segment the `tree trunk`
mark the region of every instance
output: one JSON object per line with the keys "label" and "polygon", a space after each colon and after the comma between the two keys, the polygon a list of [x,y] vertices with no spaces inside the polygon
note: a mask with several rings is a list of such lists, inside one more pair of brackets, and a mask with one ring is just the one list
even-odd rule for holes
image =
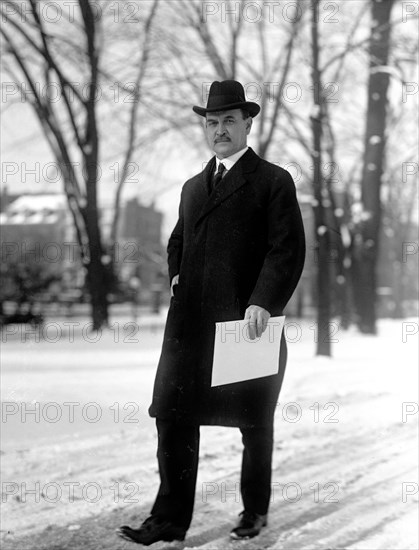
{"label": "tree trunk", "polygon": [[370,58],[370,72],[368,88],[368,100],[363,167],[361,187],[362,215],[360,230],[355,240],[356,251],[355,260],[359,265],[355,266],[354,293],[356,297],[359,330],[364,333],[376,334],[376,292],[377,282],[376,271],[379,246],[379,235],[381,220],[380,190],[384,164],[387,93],[389,78],[387,66],[390,43],[390,16],[394,0],[372,0],[372,22],[369,52]]}
{"label": "tree trunk", "polygon": [[[93,325],[93,330],[99,330],[102,326],[106,326],[108,323],[108,296],[107,291],[108,283],[106,275],[105,267],[102,262],[100,255],[94,251],[87,266],[87,285],[90,295],[91,314]],[[94,247],[90,246],[91,252]]]}
{"label": "tree trunk", "polygon": [[[98,330],[104,325],[108,325],[108,303],[109,281],[110,279],[104,253],[99,224],[99,220],[97,202],[97,172],[98,144],[97,133],[95,123],[94,113],[92,111],[89,122],[93,130],[89,142],[91,146],[92,153],[86,156],[85,167],[87,171],[86,186],[86,193],[87,199],[84,214],[86,229],[89,245],[89,260],[86,266],[87,270],[87,282],[89,291],[91,298],[91,307],[93,326],[93,330]],[[109,256],[108,261],[108,265],[112,268],[111,258]]]}
{"label": "tree trunk", "polygon": [[322,173],[322,127],[324,112],[321,84],[321,76],[319,66],[318,19],[318,10],[319,4],[318,0],[312,0],[312,23],[311,27],[312,39],[312,80],[314,104],[313,112],[311,116],[313,143],[312,157],[313,167],[314,213],[316,248],[317,272],[317,355],[331,356],[330,323],[330,316],[331,302],[330,297],[331,285],[329,253],[330,249],[330,235],[326,218],[326,210],[323,202],[326,189]]}
{"label": "tree trunk", "polygon": [[396,319],[402,319],[405,317],[404,312],[404,293],[405,281],[404,264],[396,260],[393,263],[393,294],[394,306],[392,318]]}
{"label": "tree trunk", "polygon": [[[83,153],[85,169],[87,173],[86,182],[86,206],[84,212],[84,216],[89,244],[89,262],[87,266],[87,279],[91,300],[92,321],[94,330],[98,330],[104,325],[108,325],[108,311],[109,273],[107,266],[104,260],[104,252],[99,223],[97,189],[99,152],[99,137],[97,125],[96,98],[98,83],[99,50],[96,46],[96,26],[92,8],[89,2],[85,3],[79,0],[79,4],[83,17],[87,41],[87,50],[90,66],[90,80],[88,97],[85,103],[87,118],[86,116]],[[112,265],[109,257],[107,265]]]}
{"label": "tree trunk", "polygon": [[[86,193],[87,197],[86,206],[84,213],[85,224],[88,241],[88,249],[89,257],[86,265],[87,273],[87,284],[91,299],[91,312],[93,324],[93,329],[97,330],[108,323],[108,301],[109,283],[108,268],[105,258],[99,225],[96,182],[97,182],[97,162],[90,157],[85,164],[87,172]],[[96,139],[92,139],[94,155],[93,159],[97,159],[97,152],[98,148]],[[112,266],[111,260],[109,257],[108,265]]]}

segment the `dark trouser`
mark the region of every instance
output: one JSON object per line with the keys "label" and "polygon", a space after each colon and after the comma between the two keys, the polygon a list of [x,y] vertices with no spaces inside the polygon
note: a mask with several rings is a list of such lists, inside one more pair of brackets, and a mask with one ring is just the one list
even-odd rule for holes
{"label": "dark trouser", "polygon": [[[174,524],[184,527],[186,531],[191,523],[194,504],[196,483],[199,455],[199,426],[190,426],[180,425],[168,420],[157,419],[158,441],[158,448],[157,453],[161,483],[151,514],[171,520]],[[273,441],[273,426],[268,427],[241,428],[244,449],[242,460],[241,483],[241,492],[244,506],[246,510],[260,514],[266,514],[268,510],[271,491],[271,472]]]}

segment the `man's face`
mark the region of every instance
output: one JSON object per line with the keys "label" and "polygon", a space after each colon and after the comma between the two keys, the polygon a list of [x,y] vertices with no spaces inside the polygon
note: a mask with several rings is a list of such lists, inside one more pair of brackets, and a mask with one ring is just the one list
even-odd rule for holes
{"label": "man's face", "polygon": [[247,146],[247,136],[250,131],[252,123],[251,117],[244,119],[240,109],[233,109],[226,111],[206,114],[206,134],[208,142],[210,146],[216,154],[219,159],[225,158],[230,156]]}

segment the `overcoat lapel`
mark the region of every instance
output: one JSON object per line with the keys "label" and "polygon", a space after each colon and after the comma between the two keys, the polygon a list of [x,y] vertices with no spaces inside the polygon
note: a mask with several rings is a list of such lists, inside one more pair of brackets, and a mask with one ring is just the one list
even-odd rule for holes
{"label": "overcoat lapel", "polygon": [[202,191],[204,191],[204,195],[206,199],[207,199],[211,191],[212,179],[215,169],[216,163],[215,156],[210,159],[202,173]]}
{"label": "overcoat lapel", "polygon": [[[225,179],[216,192],[211,192],[202,209],[196,222],[195,226],[202,222],[202,220],[229,197],[245,184],[248,182],[246,175],[254,171],[259,161],[259,158],[250,147],[249,149],[235,164],[225,177]],[[205,186],[210,185],[210,181],[215,165],[215,157],[212,157],[203,173]]]}

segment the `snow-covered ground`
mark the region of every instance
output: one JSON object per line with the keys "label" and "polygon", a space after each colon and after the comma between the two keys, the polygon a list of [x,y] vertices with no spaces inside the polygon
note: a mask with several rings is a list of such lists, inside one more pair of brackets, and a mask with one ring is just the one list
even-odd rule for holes
{"label": "snow-covered ground", "polygon": [[[403,321],[381,320],[377,337],[359,335],[354,328],[346,332],[338,329],[334,336],[333,359],[314,357],[316,330],[313,322],[286,321],[289,357],[282,393],[276,407],[276,439],[269,525],[257,538],[233,544],[227,537],[241,510],[239,486],[241,443],[237,428],[203,427],[194,521],[182,548],[239,549],[418,549],[418,324],[415,318]],[[94,341],[85,321],[75,319],[73,327],[51,322],[39,341],[22,329],[15,334],[2,334],[2,549],[123,549],[135,546],[118,538],[113,531],[122,523],[137,525],[146,517],[158,486],[155,428],[147,413],[162,336],[162,323],[145,323],[137,332],[127,319],[120,319]],[[168,545],[156,544],[159,549]]]}

